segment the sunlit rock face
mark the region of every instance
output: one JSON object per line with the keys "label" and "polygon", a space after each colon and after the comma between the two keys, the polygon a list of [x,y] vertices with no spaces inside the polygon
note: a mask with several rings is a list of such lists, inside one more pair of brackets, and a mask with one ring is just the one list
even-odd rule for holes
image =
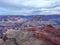
{"label": "sunlit rock face", "polygon": [[11,29],[6,32],[8,38],[15,38],[16,37],[15,33],[16,34],[20,31]]}
{"label": "sunlit rock face", "polygon": [[[26,31],[26,32],[21,31],[17,30],[13,30],[11,29],[7,31],[6,34],[7,34],[8,40],[7,39],[5,43],[4,41],[4,44],[8,44],[12,45],[14,44],[14,41],[9,39],[14,39],[15,38],[17,43],[20,45],[21,43],[22,41],[22,43],[27,40],[31,37],[31,33],[30,35],[29,32]],[[9,42],[10,43],[8,43],[8,42]],[[10,44],[11,43],[13,44]]]}
{"label": "sunlit rock face", "polygon": [[[7,40],[3,43],[0,45],[15,45],[19,44],[17,45],[46,45],[47,43],[45,42],[47,42],[51,45],[52,45],[50,42],[46,41],[43,39],[38,39],[32,36],[33,34],[33,32],[29,31],[24,31],[9,29],[11,30],[6,30],[8,31],[4,34],[7,34],[8,40]],[[16,44],[16,43],[17,43],[17,44]]]}
{"label": "sunlit rock face", "polygon": [[0,40],[0,45],[3,43],[5,42],[1,39]]}

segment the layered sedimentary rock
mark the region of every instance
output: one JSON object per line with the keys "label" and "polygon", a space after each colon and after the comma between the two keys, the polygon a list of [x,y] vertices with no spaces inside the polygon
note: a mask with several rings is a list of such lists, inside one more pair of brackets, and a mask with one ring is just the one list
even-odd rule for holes
{"label": "layered sedimentary rock", "polygon": [[[60,36],[60,33],[59,32],[60,32],[60,30],[59,29],[56,29],[52,25],[48,25],[48,26],[44,27],[43,28],[39,30],[37,29],[38,28],[33,26],[33,28],[32,28],[30,30],[28,29],[28,30],[12,30],[11,28],[10,30],[7,30],[7,32],[5,34],[7,34],[8,39],[5,41],[1,45],[55,45],[56,44],[56,45],[59,45],[60,44],[59,41],[60,39],[59,36]],[[34,29],[32,30],[32,29]],[[55,39],[57,39],[55,40]],[[54,41],[56,41],[54,42]],[[35,28],[36,28],[36,29]],[[34,30],[34,31],[33,31]],[[58,44],[57,43],[58,43]]]}

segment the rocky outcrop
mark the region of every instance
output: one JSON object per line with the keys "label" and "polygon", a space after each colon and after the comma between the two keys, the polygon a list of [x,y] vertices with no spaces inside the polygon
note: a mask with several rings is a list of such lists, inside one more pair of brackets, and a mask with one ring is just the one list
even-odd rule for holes
{"label": "rocky outcrop", "polygon": [[41,38],[42,39],[38,39],[34,37],[33,36],[33,31],[25,31],[13,30],[9,30],[6,32],[8,39],[9,40],[7,40],[3,43],[0,45],[49,45],[46,43],[50,43],[50,45],[52,45],[49,41],[45,41],[45,40]]}
{"label": "rocky outcrop", "polygon": [[37,38],[45,38],[49,40],[56,45],[60,45],[60,30],[59,30],[55,28],[51,25],[47,25],[47,26],[42,29],[43,30],[35,31],[34,36]]}

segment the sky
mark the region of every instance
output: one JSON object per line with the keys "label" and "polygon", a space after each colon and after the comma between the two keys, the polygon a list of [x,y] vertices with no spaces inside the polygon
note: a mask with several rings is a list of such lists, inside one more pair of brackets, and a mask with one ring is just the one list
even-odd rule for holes
{"label": "sky", "polygon": [[0,15],[49,15],[56,14],[60,14],[60,0],[0,0]]}

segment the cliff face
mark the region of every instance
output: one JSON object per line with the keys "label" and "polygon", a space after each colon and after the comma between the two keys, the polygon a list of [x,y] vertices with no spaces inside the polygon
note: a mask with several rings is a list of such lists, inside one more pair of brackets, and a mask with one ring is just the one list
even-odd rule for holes
{"label": "cliff face", "polygon": [[4,41],[1,45],[49,45],[47,44],[51,45],[55,45],[51,43],[51,42],[41,38],[40,39],[36,38],[33,36],[34,32],[35,31],[25,31],[13,30],[7,30],[6,35],[7,33],[8,40]]}
{"label": "cliff face", "polygon": [[35,34],[34,34],[36,38],[45,38],[49,40],[56,45],[60,45],[59,41],[60,43],[60,30],[59,30],[55,28],[51,25],[47,25],[47,26],[42,29],[43,30],[35,31]]}
{"label": "cliff face", "polygon": [[[42,18],[42,17],[39,17],[37,16],[37,17],[31,17],[27,19],[26,18],[17,18],[16,17],[15,18],[13,17],[12,19],[8,19],[8,21],[12,21],[13,22],[13,21],[16,21],[15,19],[17,19],[17,22],[16,23],[12,23],[10,22],[10,24],[9,23],[8,24],[3,22],[3,23],[0,23],[3,26],[5,27],[6,26],[6,28],[3,28],[7,30],[5,34],[7,35],[8,39],[6,41],[0,40],[2,44],[1,45],[55,45],[56,44],[56,45],[59,45],[60,43],[59,43],[60,41],[59,40],[60,40],[60,29],[56,29],[54,26],[48,24],[56,24],[56,23],[50,21]],[[14,29],[17,28],[17,30]],[[9,29],[12,29],[12,30],[9,30]],[[19,22],[18,24],[17,22]],[[43,27],[42,29],[41,27]],[[12,25],[12,26],[9,26]],[[41,26],[41,27],[38,27]],[[22,19],[20,20],[20,19]],[[22,22],[24,22],[22,23]],[[22,26],[20,27],[20,26]],[[11,27],[9,28],[9,27]],[[25,27],[27,27],[25,28]],[[38,28],[40,28],[38,29]],[[55,39],[57,39],[55,40]],[[53,42],[51,43],[51,42]],[[11,18],[11,17],[10,17]],[[55,41],[55,42],[54,42]],[[2,42],[3,42],[3,43]],[[58,44],[57,43],[58,43]]]}

